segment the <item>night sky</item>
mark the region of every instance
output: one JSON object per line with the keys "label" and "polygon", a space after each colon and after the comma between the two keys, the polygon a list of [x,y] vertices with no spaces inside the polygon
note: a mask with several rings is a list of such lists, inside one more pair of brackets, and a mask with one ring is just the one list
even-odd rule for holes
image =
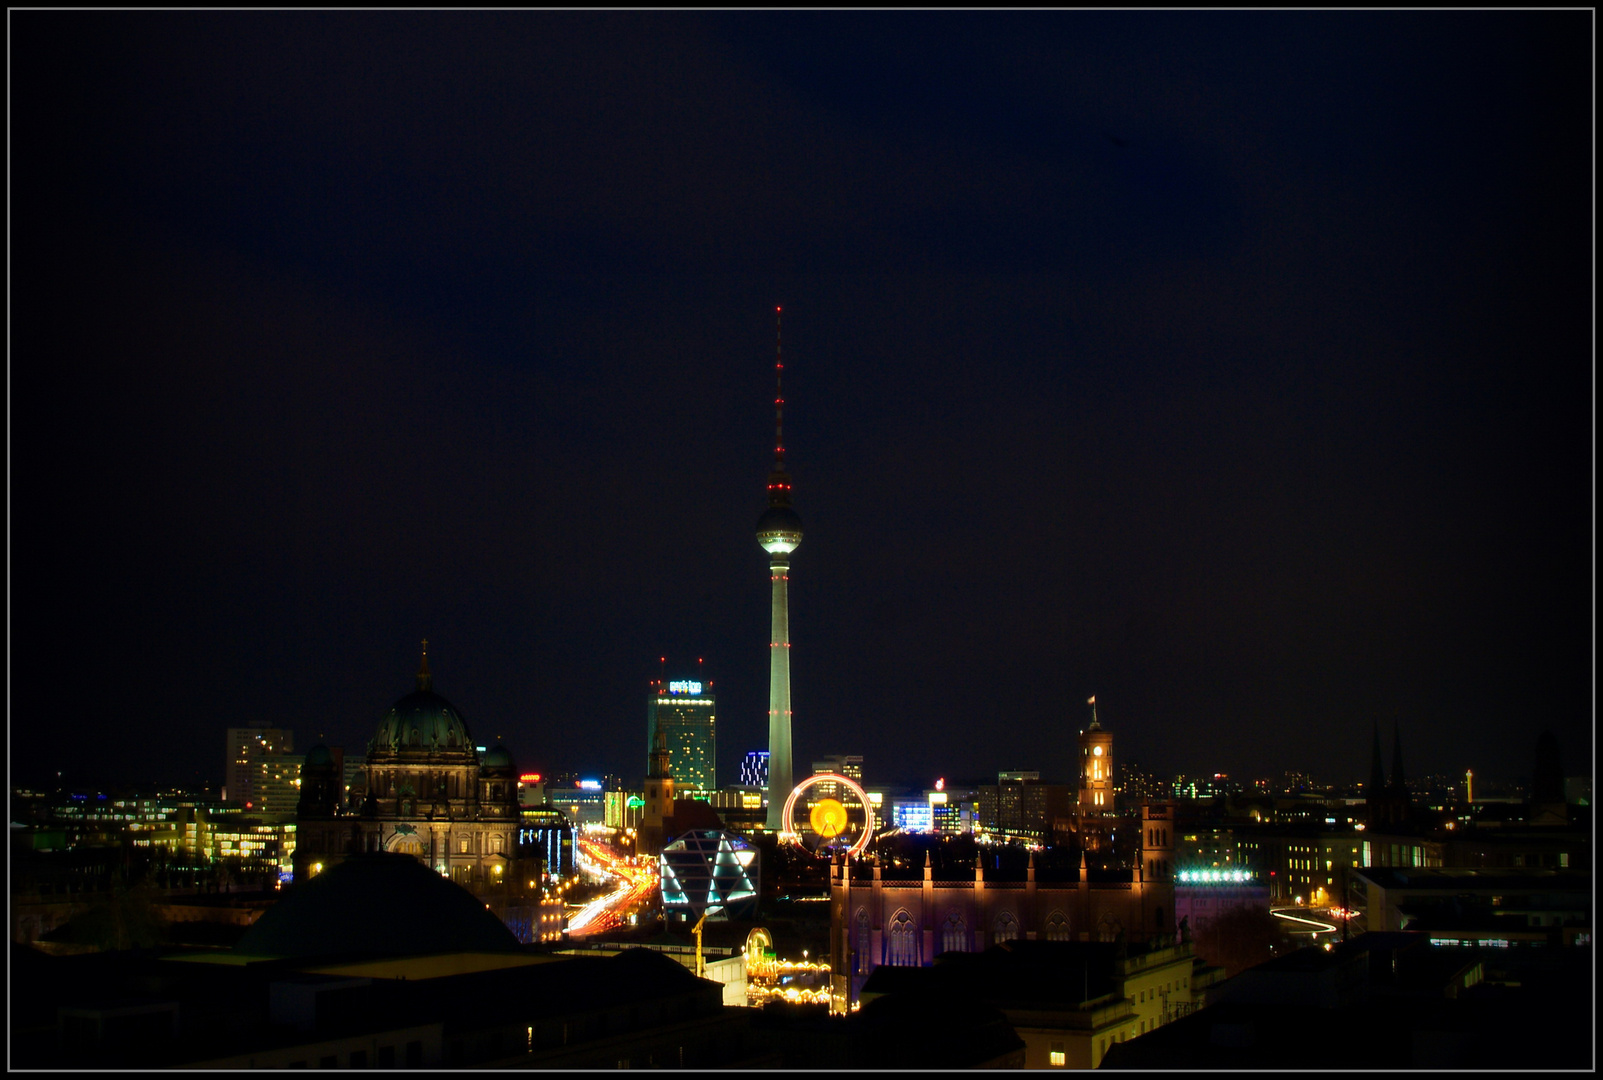
{"label": "night sky", "polygon": [[1119,755],[1159,772],[1365,777],[1373,725],[1401,723],[1408,771],[1528,776],[1540,728],[1553,728],[1570,775],[1591,773],[1593,702],[1592,12],[1010,13],[10,13],[10,751],[14,782],[62,772],[67,783],[222,779],[225,727],[265,720],[357,752],[413,678],[426,637],[437,690],[528,770],[643,775],[648,681],[705,673],[719,698],[719,781],[766,738],[769,578],[753,534],[772,457],[775,305],[784,305],[787,457],[806,534],[790,574],[796,761],[860,752],[870,783],[918,783],[1028,768],[1067,781],[1091,694]]}

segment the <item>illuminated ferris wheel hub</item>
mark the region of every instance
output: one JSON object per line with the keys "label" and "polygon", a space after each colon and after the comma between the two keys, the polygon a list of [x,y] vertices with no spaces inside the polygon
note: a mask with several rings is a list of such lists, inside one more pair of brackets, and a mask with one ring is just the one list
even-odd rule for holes
{"label": "illuminated ferris wheel hub", "polygon": [[[820,773],[806,778],[794,787],[787,800],[781,817],[784,827],[780,832],[780,841],[794,844],[814,853],[825,851],[844,851],[850,855],[861,854],[873,836],[873,810],[866,792],[851,778],[835,773]],[[834,786],[830,794],[810,801],[803,799],[809,790],[826,784]]]}

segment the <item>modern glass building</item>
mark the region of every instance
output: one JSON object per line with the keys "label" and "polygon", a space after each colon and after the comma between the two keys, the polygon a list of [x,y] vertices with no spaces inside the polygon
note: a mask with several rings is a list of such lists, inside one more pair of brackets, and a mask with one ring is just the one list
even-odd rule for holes
{"label": "modern glass building", "polygon": [[740,768],[740,786],[766,789],[768,781],[769,750],[752,750],[745,755]]}
{"label": "modern glass building", "polygon": [[675,794],[708,793],[716,791],[715,761],[716,755],[716,704],[709,686],[695,679],[659,683],[648,699],[647,757],[653,751],[659,730],[666,734],[669,756],[669,774],[673,777]]}
{"label": "modern glass building", "polygon": [[712,921],[755,918],[759,892],[759,852],[738,835],[718,830],[705,829],[688,831],[665,846],[659,859],[664,910],[670,921],[696,922],[705,914]]}

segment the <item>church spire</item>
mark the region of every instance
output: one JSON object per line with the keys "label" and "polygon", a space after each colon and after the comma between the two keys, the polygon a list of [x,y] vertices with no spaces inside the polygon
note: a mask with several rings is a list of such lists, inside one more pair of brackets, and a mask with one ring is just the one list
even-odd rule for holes
{"label": "church spire", "polygon": [[422,656],[420,668],[417,675],[417,687],[419,691],[431,691],[432,678],[427,661],[427,650],[428,642],[426,638],[422,640]]}
{"label": "church spire", "polygon": [[648,762],[648,779],[671,779],[670,758],[670,752],[667,741],[667,734],[665,730],[657,730],[655,737],[655,744]]}
{"label": "church spire", "polygon": [[1393,792],[1399,799],[1406,800],[1407,796],[1406,780],[1403,761],[1400,731],[1400,721],[1395,721],[1394,726],[1394,744],[1392,760],[1392,775],[1391,780]]}
{"label": "church spire", "polygon": [[1372,757],[1369,782],[1366,792],[1366,800],[1377,800],[1385,793],[1386,782],[1377,720],[1373,724],[1372,749]]}

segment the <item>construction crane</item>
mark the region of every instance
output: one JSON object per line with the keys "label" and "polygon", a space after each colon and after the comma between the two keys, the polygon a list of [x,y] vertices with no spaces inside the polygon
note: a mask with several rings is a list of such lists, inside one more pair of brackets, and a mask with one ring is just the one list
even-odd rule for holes
{"label": "construction crane", "polygon": [[704,977],[704,967],[702,947],[702,926],[708,916],[705,911],[693,928],[692,933],[694,935],[696,944],[694,973],[698,977]]}

